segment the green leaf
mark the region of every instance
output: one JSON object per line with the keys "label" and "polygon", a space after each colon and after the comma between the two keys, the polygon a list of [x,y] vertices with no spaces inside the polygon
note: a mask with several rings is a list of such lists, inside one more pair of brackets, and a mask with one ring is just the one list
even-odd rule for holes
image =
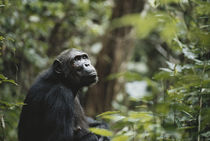
{"label": "green leaf", "polygon": [[4,40],[5,38],[2,36],[0,36],[0,41]]}
{"label": "green leaf", "polygon": [[197,54],[193,53],[189,48],[183,48],[183,52],[186,58],[187,57],[188,59],[195,60],[197,58]]}
{"label": "green leaf", "polygon": [[20,107],[24,105],[25,105],[25,104],[21,102],[17,103],[10,103],[6,101],[1,101],[0,99],[0,109],[7,109],[14,110],[14,108]]}
{"label": "green leaf", "polygon": [[162,71],[156,74],[155,75],[153,78],[153,79],[158,80],[164,80],[170,78],[170,72]]}
{"label": "green leaf", "polygon": [[179,0],[159,0],[160,4],[166,4],[173,3],[177,3],[181,1]]}
{"label": "green leaf", "polygon": [[107,115],[117,114],[121,112],[119,111],[109,111],[105,112],[99,115],[96,116],[99,117]]}
{"label": "green leaf", "polygon": [[169,107],[170,105],[166,103],[160,103],[156,105],[156,112],[160,114],[164,114],[164,115],[168,114],[169,110],[170,110]]}
{"label": "green leaf", "polygon": [[0,101],[0,105],[3,105],[9,107],[13,104],[11,104],[5,101]]}
{"label": "green leaf", "polygon": [[171,21],[169,22],[167,22],[164,26],[164,27],[161,32],[161,37],[166,41],[169,43],[174,39],[176,34],[177,34],[177,30],[176,25],[178,23]]}
{"label": "green leaf", "polygon": [[196,13],[200,15],[205,15],[206,13],[206,15],[210,14],[210,10],[209,6],[210,8],[210,3],[209,2],[205,2],[199,1],[201,2],[195,1],[199,3],[195,10]]}
{"label": "green leaf", "polygon": [[9,79],[2,74],[0,74],[0,79],[5,80]]}
{"label": "green leaf", "polygon": [[3,80],[3,82],[7,82],[11,83],[15,85],[17,85],[17,83],[13,80]]}
{"label": "green leaf", "polygon": [[15,103],[16,106],[21,106],[26,105],[26,104],[22,102]]}
{"label": "green leaf", "polygon": [[172,73],[173,71],[167,68],[160,68],[160,70],[167,72]]}
{"label": "green leaf", "polygon": [[117,136],[112,139],[112,141],[127,141],[129,137],[125,135],[119,135],[121,136]]}
{"label": "green leaf", "polygon": [[193,118],[193,116],[188,112],[183,110],[182,112],[188,116],[189,118]]}
{"label": "green leaf", "polygon": [[114,134],[112,132],[105,129],[97,128],[89,128],[90,131],[98,135],[105,136],[111,136]]}
{"label": "green leaf", "polygon": [[123,75],[126,80],[128,81],[141,80],[142,80],[142,77],[138,74],[140,73],[130,72],[125,72]]}
{"label": "green leaf", "polygon": [[132,112],[129,114],[128,121],[134,122],[132,121],[136,122],[134,121],[139,120],[142,122],[146,122],[152,120],[153,117],[152,117],[151,113],[147,112]]}
{"label": "green leaf", "polygon": [[14,80],[10,80],[2,74],[0,74],[0,79],[2,79],[1,83],[2,82],[7,82],[11,83],[15,85],[17,85],[17,82],[16,84]]}
{"label": "green leaf", "polygon": [[202,81],[202,85],[208,87],[210,84],[210,79],[209,78],[207,79]]}
{"label": "green leaf", "polygon": [[208,131],[206,132],[201,134],[201,136],[208,138],[210,138],[210,131]]}
{"label": "green leaf", "polygon": [[137,30],[135,30],[138,37],[139,35],[139,38],[143,38],[147,36],[157,25],[157,21],[158,23],[157,17],[152,14],[151,15],[143,16],[145,17],[138,15],[140,14],[130,14],[114,20],[112,24],[112,27],[115,28],[123,27],[128,26],[132,26]]}

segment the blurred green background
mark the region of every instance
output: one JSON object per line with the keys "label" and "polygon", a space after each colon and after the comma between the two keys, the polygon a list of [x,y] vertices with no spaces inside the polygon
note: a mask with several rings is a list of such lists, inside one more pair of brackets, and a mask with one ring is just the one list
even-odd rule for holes
{"label": "blurred green background", "polygon": [[210,0],[0,0],[0,141],[17,141],[17,126],[20,112],[25,95],[38,74],[52,64],[54,58],[62,51],[69,48],[76,48],[81,49],[88,53],[99,74],[99,80],[98,84],[88,89],[86,88],[82,89],[80,93],[83,106],[88,116],[97,117],[106,121],[110,126],[109,131],[93,129],[91,131],[100,134],[108,136],[114,141],[206,141],[210,140],[210,27]]}

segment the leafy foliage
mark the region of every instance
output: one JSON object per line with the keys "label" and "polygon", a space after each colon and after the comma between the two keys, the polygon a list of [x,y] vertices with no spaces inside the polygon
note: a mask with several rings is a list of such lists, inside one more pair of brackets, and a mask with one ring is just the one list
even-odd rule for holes
{"label": "leafy foliage", "polygon": [[[113,123],[112,129],[116,132],[112,139],[116,141],[127,140],[156,140],[199,140],[209,140],[210,119],[209,115],[210,105],[209,88],[210,84],[209,77],[209,53],[209,35],[210,31],[209,12],[209,1],[202,1],[198,0],[188,1],[177,0],[165,1],[149,1],[154,10],[150,6],[150,10],[146,11],[147,15],[128,15],[117,20],[113,24],[117,26],[125,26],[130,25],[135,27],[136,35],[142,39],[151,38],[153,34],[158,34],[161,40],[166,43],[167,47],[173,50],[177,55],[176,61],[169,59],[166,62],[167,67],[159,69],[161,70],[153,76],[153,80],[147,81],[148,85],[152,91],[141,99],[132,98],[130,102],[136,106],[132,109],[128,109],[123,112],[106,115],[105,114],[100,117]],[[146,78],[139,76],[142,80],[146,81]],[[140,79],[133,79],[134,82]]]}
{"label": "leafy foliage", "polygon": [[112,132],[105,129],[97,128],[89,128],[90,131],[96,133],[94,134],[98,134],[104,136],[112,136]]}
{"label": "leafy foliage", "polygon": [[23,99],[36,75],[44,69],[49,66],[53,57],[63,50],[71,47],[82,48],[91,54],[91,50],[94,50],[94,44],[98,42],[98,38],[103,34],[108,22],[111,12],[111,3],[103,1],[69,0],[60,0],[62,1],[55,0],[51,1],[47,0],[17,0],[13,1],[7,0],[2,0],[0,3],[0,14],[1,12],[0,21],[0,90],[0,141],[17,140],[17,124],[19,119],[19,115]]}
{"label": "leafy foliage", "polygon": [[[145,6],[145,10],[140,14],[127,15],[115,20],[111,24],[111,29],[118,27],[129,26],[133,26],[135,33],[137,46],[133,56],[133,60],[145,63],[147,67],[141,65],[139,70],[135,64],[133,70],[110,75],[107,80],[122,78],[127,82],[144,81],[147,85],[147,93],[140,99],[129,95],[125,95],[125,91],[117,95],[116,101],[112,102],[117,111],[109,111],[98,116],[111,123],[111,132],[106,130],[96,129],[89,129],[93,132],[106,136],[111,136],[113,141],[124,141],[131,140],[136,141],[143,140],[147,141],[152,140],[181,140],[185,141],[190,140],[209,140],[210,136],[210,96],[209,98],[210,88],[209,70],[210,66],[210,19],[210,4],[209,0],[149,0]],[[70,0],[51,1],[47,0],[17,0],[13,1],[5,0],[0,2],[0,9],[1,13],[0,22],[0,87],[1,91],[0,100],[0,140],[17,140],[16,130],[21,105],[26,92],[35,76],[41,69],[45,68],[54,56],[63,49],[71,47],[82,48],[93,55],[97,55],[98,50],[100,50],[101,43],[98,39],[103,36],[109,23],[109,18],[112,13],[111,8],[112,5],[110,1]],[[141,70],[144,67],[147,72],[147,74]],[[157,49],[160,55],[156,55]]]}

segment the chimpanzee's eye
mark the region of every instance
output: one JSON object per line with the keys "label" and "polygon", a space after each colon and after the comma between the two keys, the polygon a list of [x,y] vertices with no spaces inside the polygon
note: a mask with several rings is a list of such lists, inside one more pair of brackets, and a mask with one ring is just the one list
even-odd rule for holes
{"label": "chimpanzee's eye", "polygon": [[74,61],[78,61],[81,60],[81,56],[76,56],[74,59]]}
{"label": "chimpanzee's eye", "polygon": [[88,56],[86,54],[81,57],[84,59],[88,59]]}

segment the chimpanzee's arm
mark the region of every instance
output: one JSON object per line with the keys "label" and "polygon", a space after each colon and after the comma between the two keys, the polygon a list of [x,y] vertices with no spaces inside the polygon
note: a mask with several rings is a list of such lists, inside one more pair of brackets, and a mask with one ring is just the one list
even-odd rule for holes
{"label": "chimpanzee's arm", "polygon": [[43,102],[43,107],[45,112],[44,116],[44,123],[43,121],[44,126],[42,126],[46,129],[44,129],[46,137],[45,141],[73,141],[73,137],[74,117],[73,113],[74,107],[74,97],[72,91],[62,86],[57,85],[59,86],[54,86],[47,94]]}
{"label": "chimpanzee's arm", "polygon": [[85,129],[81,129],[75,132],[75,128],[74,121],[76,120],[74,114],[74,110],[76,109],[74,103],[74,97],[72,91],[62,86],[58,86],[60,87],[54,88],[52,89],[50,93],[46,96],[45,100],[46,106],[46,111],[44,124],[46,124],[47,125],[43,127],[48,127],[44,130],[46,131],[48,136],[46,140],[49,141],[98,141],[97,137],[96,136]]}

